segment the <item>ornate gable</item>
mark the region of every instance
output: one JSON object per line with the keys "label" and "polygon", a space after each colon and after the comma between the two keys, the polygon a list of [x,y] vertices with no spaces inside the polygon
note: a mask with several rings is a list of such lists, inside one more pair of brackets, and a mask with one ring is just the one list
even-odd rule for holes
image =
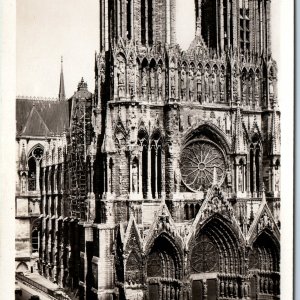
{"label": "ornate gable", "polygon": [[233,227],[240,238],[244,239],[243,234],[241,230],[238,222],[234,214],[233,208],[230,202],[225,198],[218,185],[213,185],[210,189],[207,194],[206,198],[203,203],[191,227],[190,232],[186,240],[186,246],[191,239],[196,233],[201,226],[213,217],[220,217],[228,221]]}
{"label": "ornate gable", "polygon": [[182,246],[183,245],[183,241],[175,225],[175,223],[171,215],[167,206],[163,200],[162,203],[159,209],[156,214],[156,216],[152,225],[150,228],[146,238],[145,238],[143,246],[143,249],[145,253],[150,249],[153,244],[154,240],[162,233],[167,233],[167,235],[172,237],[175,241],[178,246]]}
{"label": "ornate gable", "polygon": [[249,244],[251,244],[256,238],[258,236],[265,230],[272,232],[279,242],[280,238],[280,233],[279,229],[269,208],[266,201],[265,197],[263,197],[263,199],[256,216],[248,232],[247,239]]}

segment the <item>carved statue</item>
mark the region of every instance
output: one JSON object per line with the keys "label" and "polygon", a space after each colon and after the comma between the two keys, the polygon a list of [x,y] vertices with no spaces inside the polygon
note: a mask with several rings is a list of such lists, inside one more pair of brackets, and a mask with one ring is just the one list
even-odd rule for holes
{"label": "carved statue", "polygon": [[120,56],[118,59],[118,67],[117,71],[118,85],[119,97],[124,97],[125,95],[125,64],[124,59]]}
{"label": "carved statue", "polygon": [[220,96],[222,102],[224,100],[225,88],[225,71],[222,67],[221,70],[219,80],[219,84]]}
{"label": "carved statue", "polygon": [[161,97],[162,95],[162,70],[160,66],[159,65],[157,72],[158,73],[157,78],[158,92],[158,96]]}
{"label": "carved statue", "polygon": [[176,88],[175,81],[175,72],[172,68],[170,71],[170,78],[171,94],[171,98],[175,98],[175,86]]}
{"label": "carved statue", "polygon": [[200,70],[198,70],[196,75],[197,85],[197,98],[200,103],[202,103],[201,94],[202,96],[202,75]]}
{"label": "carved statue", "polygon": [[204,74],[205,88],[205,101],[208,102],[209,102],[209,76],[210,76],[208,67],[207,67]]}
{"label": "carved statue", "polygon": [[189,97],[192,102],[194,95],[194,75],[192,70],[190,70],[189,73]]}
{"label": "carved statue", "polygon": [[133,66],[129,67],[128,74],[128,80],[129,92],[130,96],[133,96],[134,95],[134,91],[135,77],[135,72],[133,68],[131,67]]}
{"label": "carved statue", "polygon": [[181,93],[182,99],[184,99],[186,95],[186,73],[184,69],[182,69],[181,74]]}
{"label": "carved statue", "polygon": [[150,73],[150,84],[151,94],[154,95],[155,87],[155,75],[154,70],[155,69],[151,68]]}
{"label": "carved statue", "polygon": [[136,162],[134,162],[132,166],[132,192],[134,193],[138,193],[138,170]]}
{"label": "carved statue", "polygon": [[217,92],[217,85],[216,70],[213,70],[212,74],[211,75],[212,91],[213,102],[217,101],[216,100]]}
{"label": "carved statue", "polygon": [[26,175],[23,173],[21,177],[21,192],[24,193],[25,193],[26,189]]}
{"label": "carved statue", "polygon": [[147,94],[148,81],[146,69],[144,68],[142,72],[142,93],[145,98]]}
{"label": "carved statue", "polygon": [[175,179],[174,177],[175,181],[175,185],[176,193],[179,193],[180,192],[181,176],[180,169],[178,168],[176,168],[174,173],[175,177],[174,175]]}

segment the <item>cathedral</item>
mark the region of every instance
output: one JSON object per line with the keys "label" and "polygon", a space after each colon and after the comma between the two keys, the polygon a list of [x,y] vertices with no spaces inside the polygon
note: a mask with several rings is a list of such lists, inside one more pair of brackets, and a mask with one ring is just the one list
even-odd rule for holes
{"label": "cathedral", "polygon": [[227,300],[231,299],[268,300],[280,299],[280,114],[277,95],[277,67],[272,55],[270,21],[271,0],[195,0],[195,36],[185,52],[176,42],[176,0],[100,0],[100,50],[95,56],[95,91],[90,92],[84,78],[79,82],[77,90],[71,98],[65,96],[62,69],[58,99],[49,100],[17,98],[17,150],[16,222],[19,234],[16,235],[16,272],[30,270],[39,273],[64,289],[74,300]]}

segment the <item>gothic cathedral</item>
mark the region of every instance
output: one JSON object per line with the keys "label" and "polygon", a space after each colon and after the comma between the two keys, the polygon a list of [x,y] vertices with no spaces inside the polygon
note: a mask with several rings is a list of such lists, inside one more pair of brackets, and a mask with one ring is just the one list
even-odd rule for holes
{"label": "gothic cathedral", "polygon": [[41,145],[39,179],[41,203],[39,259],[37,263],[40,274],[68,290],[77,291],[73,299],[98,300],[216,300],[241,299],[278,300],[280,296],[280,117],[277,95],[277,68],[272,56],[270,22],[270,0],[195,0],[195,36],[187,51],[182,51],[176,41],[176,0],[100,0],[100,52],[95,55],[95,92],[90,94],[83,79],[79,84],[77,92],[69,99],[60,99],[59,103],[65,107],[66,125],[62,126],[61,132]]}

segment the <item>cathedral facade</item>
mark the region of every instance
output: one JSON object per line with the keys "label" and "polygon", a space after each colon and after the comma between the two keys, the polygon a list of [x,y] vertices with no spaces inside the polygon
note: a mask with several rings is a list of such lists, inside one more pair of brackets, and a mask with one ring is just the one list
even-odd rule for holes
{"label": "cathedral facade", "polygon": [[69,99],[59,99],[66,108],[64,117],[67,121],[58,138],[54,133],[47,135],[47,143],[41,144],[42,154],[39,172],[40,208],[38,269],[41,274],[73,293],[73,299],[150,299],[179,300],[280,299],[280,115],[277,96],[277,68],[271,52],[270,1],[227,0],[195,1],[195,36],[187,51],[182,51],[176,43],[176,0],[147,0],[100,0],[100,51],[95,57],[95,92],[90,94],[83,79],[79,84],[77,92]]}

